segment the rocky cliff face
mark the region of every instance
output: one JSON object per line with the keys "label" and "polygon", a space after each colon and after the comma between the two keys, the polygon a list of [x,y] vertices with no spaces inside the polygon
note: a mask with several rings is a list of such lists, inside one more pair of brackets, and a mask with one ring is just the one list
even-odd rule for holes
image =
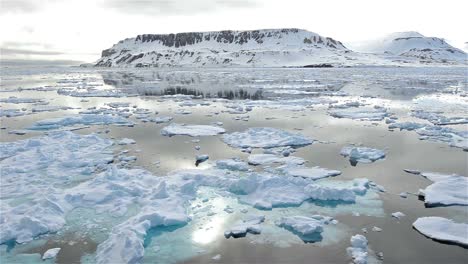
{"label": "rocky cliff face", "polygon": [[[239,31],[196,32],[172,34],[143,34],[136,37],[123,40],[116,44],[112,48],[103,50],[101,59],[97,61],[96,66],[115,67],[153,67],[178,66],[284,66],[308,64],[316,62],[326,62],[325,56],[341,57],[350,52],[342,43],[331,38],[321,36],[317,34],[303,30],[291,28],[286,29]],[[309,60],[313,56],[317,60]]]}

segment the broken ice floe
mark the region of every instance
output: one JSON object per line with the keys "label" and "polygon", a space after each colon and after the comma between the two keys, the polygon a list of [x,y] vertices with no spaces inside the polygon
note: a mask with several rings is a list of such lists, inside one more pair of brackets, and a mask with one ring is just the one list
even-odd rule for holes
{"label": "broken ice floe", "polygon": [[216,167],[220,169],[224,169],[234,171],[248,171],[249,169],[249,165],[245,162],[239,159],[235,158],[231,159],[216,160]]}
{"label": "broken ice floe", "polygon": [[55,258],[61,249],[62,248],[52,248],[50,249],[49,249],[43,254],[42,259],[44,260],[48,259]]}
{"label": "broken ice floe", "polygon": [[352,258],[353,263],[358,264],[367,264],[368,262],[368,243],[367,238],[362,235],[357,234],[351,237],[350,241],[351,243],[351,247],[348,247],[347,250],[348,255]]}
{"label": "broken ice floe", "polygon": [[234,132],[229,134],[225,134],[222,139],[227,144],[233,147],[242,148],[270,148],[290,146],[293,147],[300,147],[308,145],[313,143],[313,140],[306,137],[302,135],[293,133],[279,129],[266,127],[260,127],[256,128],[250,128],[242,132]]}
{"label": "broken ice floe", "polygon": [[319,167],[318,166],[309,168],[310,167],[300,166],[296,166],[286,165],[288,166],[283,166],[278,168],[278,170],[287,175],[295,177],[299,177],[311,179],[316,180],[324,178],[337,176],[341,174],[341,171],[336,170],[332,170]]}
{"label": "broken ice floe", "polygon": [[13,96],[10,97],[6,98],[0,98],[0,103],[4,103],[19,104],[27,104],[38,103],[42,103],[46,101],[44,99],[30,98],[20,98]]}
{"label": "broken ice floe", "polygon": [[346,108],[348,109],[338,110],[333,110],[329,111],[329,114],[334,117],[339,118],[344,118],[360,120],[367,121],[380,121],[384,119],[385,117],[389,116],[389,114],[385,108]]}
{"label": "broken ice floe", "polygon": [[232,238],[237,238],[246,236],[247,233],[255,234],[259,234],[261,233],[261,229],[260,224],[265,221],[265,216],[258,216],[252,215],[254,216],[249,216],[244,219],[241,220],[230,227],[230,229],[224,232],[224,236],[227,238],[234,237]]}
{"label": "broken ice floe", "polygon": [[342,148],[340,154],[346,157],[349,157],[350,162],[352,165],[356,165],[359,162],[365,163],[369,163],[385,158],[385,152],[381,150],[367,147],[345,146],[347,147]]}
{"label": "broken ice floe", "polygon": [[201,125],[189,125],[173,123],[161,129],[161,134],[165,136],[185,135],[193,137],[202,136],[212,136],[224,133],[226,131],[222,128],[217,126]]}
{"label": "broken ice floe", "polygon": [[326,217],[319,215],[314,215],[310,217],[302,216],[297,216],[283,217],[275,224],[289,230],[300,237],[304,242],[312,243],[322,240],[323,225],[329,224],[334,219],[330,217]]}
{"label": "broken ice floe", "polygon": [[419,218],[413,223],[413,227],[421,233],[426,236],[437,241],[456,244],[461,246],[468,247],[468,224],[464,223],[457,223],[449,219],[438,217],[432,216],[434,217],[423,217]]}
{"label": "broken ice floe", "polygon": [[47,119],[38,121],[27,129],[34,130],[46,130],[59,129],[63,127],[78,125],[106,125],[111,124],[124,125],[128,125],[130,126],[134,124],[125,118],[118,116],[105,115],[91,114],[80,114],[78,115],[74,115],[57,118]]}
{"label": "broken ice floe", "polygon": [[279,156],[271,154],[250,154],[248,158],[248,163],[252,165],[256,165],[275,164],[293,164],[300,165],[305,163],[305,160],[299,157],[288,156],[288,157]]}
{"label": "broken ice floe", "polygon": [[444,206],[457,205],[468,206],[468,178],[464,176],[453,174],[451,175],[438,173],[428,172],[421,172],[414,170],[404,170],[410,173],[417,174],[433,182],[433,183],[424,189],[419,191],[419,195],[423,197],[426,205],[431,207],[438,206]]}

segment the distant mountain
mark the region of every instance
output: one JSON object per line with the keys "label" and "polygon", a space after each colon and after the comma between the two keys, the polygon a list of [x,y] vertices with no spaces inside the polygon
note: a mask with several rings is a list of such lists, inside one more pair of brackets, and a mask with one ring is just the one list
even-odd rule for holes
{"label": "distant mountain", "polygon": [[394,55],[411,58],[415,58],[423,61],[432,62],[463,62],[467,60],[467,54],[463,51],[448,44],[444,39],[435,37],[426,37],[418,32],[410,31],[408,32],[401,32],[393,33],[383,38],[367,42],[356,49],[362,52],[377,53],[390,55]]}
{"label": "distant mountain", "polygon": [[195,32],[172,34],[145,34],[122,40],[108,49],[102,51],[102,57],[93,65],[100,67],[285,67],[313,67],[387,65],[456,64],[466,64],[466,53],[459,49],[452,47],[441,38],[428,38],[416,32],[402,32],[392,34],[382,39],[370,42],[364,48],[367,53],[354,52],[343,45],[340,41],[304,30],[292,28],[244,31],[229,31]]}
{"label": "distant mountain", "polygon": [[339,41],[304,30],[289,28],[284,29],[274,29],[243,31],[230,31],[196,32],[172,34],[146,34],[120,41],[109,49],[102,51],[102,57],[96,62],[96,66],[113,67],[154,67],[177,66],[205,66],[209,67],[226,66],[300,66],[312,64],[335,63],[339,64],[347,61],[347,55],[353,52],[348,49]]}

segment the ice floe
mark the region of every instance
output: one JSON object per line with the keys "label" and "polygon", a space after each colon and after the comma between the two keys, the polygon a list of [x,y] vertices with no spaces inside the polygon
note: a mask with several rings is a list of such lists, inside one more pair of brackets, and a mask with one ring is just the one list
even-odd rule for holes
{"label": "ice floe", "polygon": [[43,260],[55,258],[61,249],[62,248],[50,248],[52,249],[48,249],[43,255],[42,258]]}
{"label": "ice floe", "polygon": [[334,219],[330,217],[326,217],[319,215],[315,215],[310,217],[302,216],[297,216],[283,217],[275,224],[289,230],[294,233],[298,235],[304,242],[315,242],[323,240],[321,234],[323,231],[323,226],[330,223]]}
{"label": "ice floe", "polygon": [[249,169],[249,165],[245,162],[237,158],[232,158],[234,159],[229,159],[217,160],[216,163],[216,167],[220,169],[224,169],[232,171],[248,171]]}
{"label": "ice floe", "polygon": [[413,223],[413,227],[421,233],[426,236],[430,238],[438,241],[460,245],[466,247],[468,246],[468,224],[464,223],[457,223],[449,219],[438,217],[432,216],[434,217],[423,217],[419,218]]}
{"label": "ice floe", "polygon": [[313,140],[306,137],[300,134],[293,133],[279,129],[266,127],[259,127],[255,128],[250,128],[242,132],[235,132],[228,134],[223,135],[223,141],[227,144],[233,147],[240,148],[270,148],[290,146],[293,147],[300,147],[308,145],[313,143]]}
{"label": "ice floe", "polygon": [[340,154],[346,157],[349,157],[349,159],[352,165],[354,165],[358,162],[365,163],[369,163],[385,158],[385,152],[381,150],[367,147],[347,146],[343,148],[342,149],[340,153]]}
{"label": "ice floe", "polygon": [[428,172],[421,172],[414,170],[406,170],[406,171],[414,174],[418,174],[434,183],[430,185],[423,190],[420,190],[419,195],[424,197],[425,204],[428,206],[440,206],[461,205],[468,206],[468,178],[464,176],[453,174],[451,175],[438,173]]}
{"label": "ice floe", "polygon": [[345,118],[358,120],[369,121],[380,121],[384,119],[385,117],[389,116],[389,114],[385,108],[346,108],[348,109],[338,110],[333,110],[329,111],[329,114],[334,117],[339,118]]}
{"label": "ice floe", "polygon": [[341,174],[341,172],[337,170],[331,170],[323,168],[317,166],[312,168],[301,166],[283,166],[279,168],[279,170],[286,174],[290,176],[306,178],[316,180],[329,177],[337,176]]}
{"label": "ice floe", "polygon": [[254,215],[252,216],[248,216],[240,221],[236,223],[232,226],[226,231],[224,232],[224,236],[227,238],[234,237],[232,238],[237,238],[246,236],[247,233],[255,234],[259,234],[261,233],[261,229],[260,224],[265,221],[265,216],[258,216]]}
{"label": "ice floe", "polygon": [[279,156],[271,154],[253,154],[248,156],[248,163],[252,165],[261,165],[277,163],[284,164],[293,164],[300,165],[305,163],[305,160],[299,157],[288,156],[288,157]]}
{"label": "ice floe", "polygon": [[37,103],[41,103],[45,102],[44,99],[30,98],[20,98],[13,96],[6,98],[0,98],[0,103],[4,103],[19,104],[28,104]]}
{"label": "ice floe", "polygon": [[352,258],[353,263],[358,264],[367,264],[368,262],[368,242],[366,237],[358,234],[351,237],[350,241],[351,243],[351,247],[348,247],[347,250],[348,255]]}
{"label": "ice floe", "polygon": [[203,125],[189,125],[173,123],[161,129],[161,134],[165,136],[185,135],[193,137],[202,136],[213,136],[224,133],[226,131],[222,128],[217,126]]}
{"label": "ice floe", "polygon": [[91,114],[77,114],[79,115],[74,115],[57,118],[48,119],[42,120],[36,122],[31,126],[27,129],[34,130],[46,130],[59,129],[63,127],[79,125],[106,125],[111,124],[124,125],[128,125],[130,126],[134,124],[125,118],[118,116],[107,115]]}

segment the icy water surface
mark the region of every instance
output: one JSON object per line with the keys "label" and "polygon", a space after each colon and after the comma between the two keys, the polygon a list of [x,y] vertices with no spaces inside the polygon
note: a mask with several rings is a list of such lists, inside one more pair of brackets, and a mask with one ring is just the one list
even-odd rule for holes
{"label": "icy water surface", "polygon": [[[427,216],[437,216],[468,224],[467,204],[430,205],[417,193],[432,184],[431,180],[403,169],[467,176],[468,123],[467,106],[468,85],[466,68],[360,68],[338,69],[220,69],[112,70],[69,68],[2,68],[0,100],[1,179],[0,256],[2,263],[308,263],[348,263],[354,261],[347,251],[352,235],[361,234],[368,239],[367,258],[368,263],[464,263],[468,258],[466,245],[438,242],[425,236],[411,226],[416,219]],[[225,231],[236,230],[251,216],[264,216],[264,221],[249,228],[260,228],[260,234],[248,231],[238,238],[225,238]],[[306,236],[300,226],[284,227],[280,221],[292,216],[304,216],[320,227]],[[56,257],[43,261],[41,255],[50,248],[62,248]],[[465,199],[468,191],[462,184],[452,186],[457,192],[454,198]],[[209,159],[196,165],[196,156],[208,155]],[[468,228],[457,230],[462,237],[468,238]],[[406,215],[398,219],[391,215],[399,211]],[[255,156],[263,164],[251,165]],[[330,217],[331,221],[318,220],[317,216]]]}

